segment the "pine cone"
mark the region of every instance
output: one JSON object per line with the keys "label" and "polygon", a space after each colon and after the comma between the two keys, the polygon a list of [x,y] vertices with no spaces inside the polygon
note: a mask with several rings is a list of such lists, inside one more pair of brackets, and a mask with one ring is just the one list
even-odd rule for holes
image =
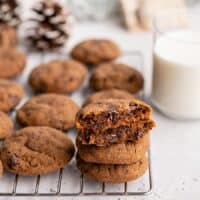
{"label": "pine cone", "polygon": [[36,6],[32,9],[35,15],[32,19],[29,20],[33,22],[33,26],[28,28],[28,34],[27,38],[29,42],[30,45],[35,48],[41,50],[53,50],[62,47],[65,43],[69,36],[69,28],[70,20],[71,16],[67,13],[64,12],[64,8],[58,3],[53,1],[41,1],[36,4]]}
{"label": "pine cone", "polygon": [[19,16],[19,6],[17,0],[0,0],[0,25],[7,25],[12,27],[17,28],[21,21],[20,17]]}

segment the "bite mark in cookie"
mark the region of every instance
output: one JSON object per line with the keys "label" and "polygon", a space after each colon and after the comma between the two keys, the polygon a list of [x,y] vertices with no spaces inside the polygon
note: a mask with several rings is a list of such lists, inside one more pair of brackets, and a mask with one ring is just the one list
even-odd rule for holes
{"label": "bite mark in cookie", "polygon": [[150,118],[152,110],[150,106],[143,102],[135,99],[129,100],[107,99],[109,100],[104,100],[90,104],[82,108],[78,113],[76,119],[76,126],[78,133],[78,137],[82,142],[84,144],[94,144],[98,146],[108,146],[109,144],[120,143],[131,141],[134,141],[141,137],[155,126],[154,121]]}

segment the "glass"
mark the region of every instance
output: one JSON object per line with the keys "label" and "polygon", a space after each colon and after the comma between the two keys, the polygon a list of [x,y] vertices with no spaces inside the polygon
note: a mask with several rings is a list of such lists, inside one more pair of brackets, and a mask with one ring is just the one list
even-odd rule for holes
{"label": "glass", "polygon": [[153,60],[153,70],[152,87],[151,98],[152,102],[161,112],[170,117],[180,119],[195,119],[200,118],[200,15],[187,13],[187,11],[172,11],[156,15],[153,25],[154,27],[154,37]]}

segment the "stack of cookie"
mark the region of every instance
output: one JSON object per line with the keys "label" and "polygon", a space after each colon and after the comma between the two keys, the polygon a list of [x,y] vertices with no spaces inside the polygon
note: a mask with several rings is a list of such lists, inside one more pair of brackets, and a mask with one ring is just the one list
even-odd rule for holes
{"label": "stack of cookie", "polygon": [[78,112],[76,120],[76,127],[78,131],[77,142],[78,151],[77,156],[77,166],[84,175],[88,177],[99,181],[111,183],[118,183],[133,180],[143,175],[147,169],[148,163],[146,156],[149,144],[149,132],[155,125],[154,121],[151,118],[151,114],[152,110],[150,106],[143,102],[135,99],[107,99],[88,104],[85,106]]}

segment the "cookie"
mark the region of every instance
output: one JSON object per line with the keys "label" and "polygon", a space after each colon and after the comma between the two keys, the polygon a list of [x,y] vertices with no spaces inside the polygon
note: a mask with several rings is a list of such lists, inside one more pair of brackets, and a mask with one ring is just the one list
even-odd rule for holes
{"label": "cookie", "polygon": [[119,144],[115,144],[105,147],[100,147],[93,145],[84,145],[78,140],[77,139],[78,154],[83,161],[92,163],[109,164],[130,164],[142,159],[145,155],[149,147],[149,134],[145,134],[144,136],[137,141]]}
{"label": "cookie", "polygon": [[4,112],[8,112],[15,108],[19,103],[23,97],[24,96],[24,92],[21,86],[15,82],[9,80],[1,79],[0,80],[0,110]]}
{"label": "cookie", "polygon": [[88,97],[84,104],[84,106],[88,104],[96,102],[100,100],[113,99],[133,99],[134,97],[133,95],[125,91],[117,89],[107,89],[109,90],[105,90],[97,92]]}
{"label": "cookie", "polygon": [[16,46],[17,42],[17,36],[16,31],[13,27],[4,25],[2,26],[1,24],[0,28],[1,32],[0,33],[0,47],[12,47]]}
{"label": "cookie", "polygon": [[100,63],[113,60],[119,56],[120,56],[121,52],[117,44],[116,45],[113,41],[105,39],[88,39],[78,44],[72,49],[71,54],[72,58],[73,58],[87,64],[95,65]]}
{"label": "cookie", "polygon": [[103,100],[87,105],[81,109],[77,114],[76,121],[76,126],[78,133],[78,138],[82,144],[94,144],[98,146],[107,146],[111,144],[122,143],[130,141],[134,141],[140,138],[151,130],[155,126],[155,122],[151,119],[151,115],[152,111],[151,107],[145,103],[141,101],[136,99],[128,100],[109,99],[107,100]]}
{"label": "cookie", "polygon": [[133,68],[125,64],[117,63],[106,63],[99,65],[94,71],[94,72],[91,77],[90,81],[90,85],[93,89],[97,90],[114,89],[112,88],[124,90],[134,94],[138,92],[142,89],[144,84],[144,80],[142,75],[140,72]]}
{"label": "cookie", "polygon": [[26,62],[26,58],[25,54],[18,50],[13,48],[1,48],[0,51],[0,78],[12,78],[20,74],[23,70],[25,66]]}
{"label": "cookie", "polygon": [[49,93],[70,93],[76,90],[83,82],[86,76],[87,72],[86,67],[80,63],[76,61],[72,60],[53,60],[48,63],[42,64],[35,68],[31,73],[29,79],[29,83],[36,92]]}
{"label": "cookie", "polygon": [[38,175],[50,173],[58,170],[66,165],[70,161],[74,154],[74,147],[72,141],[62,132],[52,128],[46,127],[28,127],[18,131],[10,136],[5,140],[1,149],[1,158],[3,163],[4,169],[15,174],[23,175],[28,176]]}
{"label": "cookie", "polygon": [[2,177],[3,173],[3,166],[1,160],[0,161],[0,179]]}
{"label": "cookie", "polygon": [[69,97],[63,96],[64,95],[52,94],[45,94],[37,96],[31,98],[18,110],[16,115],[17,119],[17,120],[21,125],[28,126],[47,126],[58,129],[63,130],[68,130],[70,128],[74,127],[76,114],[79,108],[77,104]]}
{"label": "cookie", "polygon": [[85,162],[79,158],[77,158],[77,166],[82,173],[87,177],[94,180],[107,183],[121,183],[126,182],[137,179],[138,178],[143,175],[146,171],[148,166],[148,163],[147,158],[143,158],[143,159],[134,163],[126,165],[122,165],[102,164],[98,164]]}
{"label": "cookie", "polygon": [[4,113],[0,111],[0,139],[3,139],[12,133],[13,131],[14,126],[12,120]]}

